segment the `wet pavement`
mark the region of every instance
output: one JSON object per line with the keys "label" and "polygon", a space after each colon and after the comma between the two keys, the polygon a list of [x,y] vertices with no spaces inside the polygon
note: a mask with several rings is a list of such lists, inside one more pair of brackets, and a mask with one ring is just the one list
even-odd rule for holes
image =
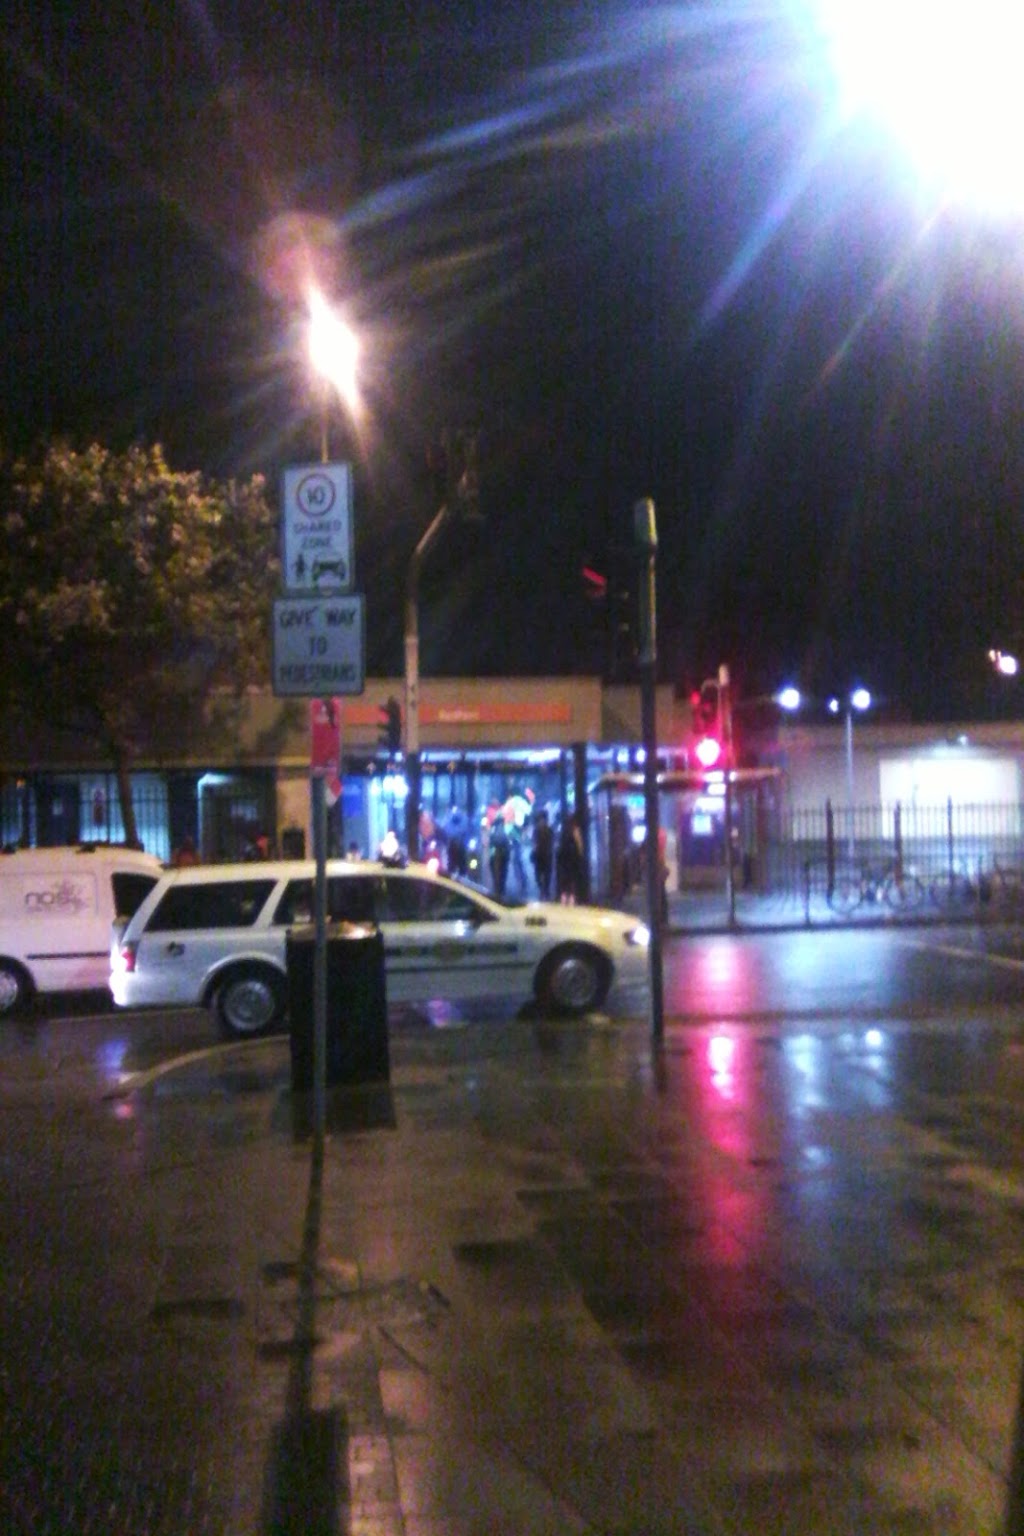
{"label": "wet pavement", "polygon": [[0,1370],[0,1530],[12,1533],[281,1533],[285,1536],[572,1536],[977,1536],[1002,1530],[1024,1327],[1024,1031],[1011,1006],[971,1019],[955,1013],[872,1023],[849,1016],[669,1025],[657,1050],[644,1020],[466,1022],[453,1014],[392,1019],[390,1084],[332,1090],[323,1166],[310,1157],[307,1101],[291,1093],[287,1040],[204,1051],[152,1067],[128,1054],[98,1063],[83,1051],[5,1050],[0,1095],[0,1253],[4,1306]]}

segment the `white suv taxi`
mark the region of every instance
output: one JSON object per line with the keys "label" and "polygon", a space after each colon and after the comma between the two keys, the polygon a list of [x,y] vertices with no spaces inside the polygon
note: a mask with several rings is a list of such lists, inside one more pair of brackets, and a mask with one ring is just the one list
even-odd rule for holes
{"label": "white suv taxi", "polygon": [[[578,1015],[601,1005],[613,983],[635,984],[647,981],[648,929],[628,913],[594,907],[500,901],[473,884],[439,874],[426,866],[328,860],[327,869],[328,919],[378,925],[383,935],[388,1003],[503,997],[525,1001],[532,995],[546,1009]],[[282,1026],[287,1004],[286,938],[289,928],[311,922],[315,868],[311,859],[191,867],[166,871],[112,944],[110,984],[115,1003],[127,1009],[160,1004],[212,1007],[225,1034],[235,1037],[256,1035]]]}

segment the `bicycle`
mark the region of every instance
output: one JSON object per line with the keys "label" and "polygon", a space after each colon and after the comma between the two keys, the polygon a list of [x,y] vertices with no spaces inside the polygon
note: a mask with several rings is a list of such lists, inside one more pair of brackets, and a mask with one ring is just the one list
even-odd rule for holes
{"label": "bicycle", "polygon": [[959,868],[949,868],[933,880],[930,887],[930,897],[933,904],[946,910],[966,910],[987,899],[986,882],[980,876],[977,882]]}
{"label": "bicycle", "polygon": [[1000,909],[1020,910],[1024,905],[1024,869],[1016,866],[1002,865],[997,858],[993,857],[992,866],[992,893],[995,901]]}
{"label": "bicycle", "polygon": [[837,872],[827,896],[829,906],[840,915],[849,915],[866,901],[874,903],[884,902],[893,912],[905,912],[922,905],[926,894],[924,885],[917,875],[894,861],[880,868],[864,867],[858,870]]}

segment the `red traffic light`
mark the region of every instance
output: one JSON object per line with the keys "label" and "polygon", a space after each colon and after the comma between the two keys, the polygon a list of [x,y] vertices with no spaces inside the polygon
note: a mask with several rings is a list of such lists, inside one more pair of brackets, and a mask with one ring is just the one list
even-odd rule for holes
{"label": "red traffic light", "polygon": [[598,601],[606,599],[608,586],[607,577],[587,565],[583,565],[581,574],[583,578],[585,595],[591,600]]}
{"label": "red traffic light", "polygon": [[392,756],[396,756],[401,748],[402,725],[400,704],[394,696],[389,696],[386,703],[378,706],[379,723],[378,728],[378,743]]}
{"label": "red traffic light", "polygon": [[712,769],[720,763],[723,755],[723,744],[718,738],[711,736],[703,736],[697,742],[694,749],[696,758],[701,766],[706,769]]}

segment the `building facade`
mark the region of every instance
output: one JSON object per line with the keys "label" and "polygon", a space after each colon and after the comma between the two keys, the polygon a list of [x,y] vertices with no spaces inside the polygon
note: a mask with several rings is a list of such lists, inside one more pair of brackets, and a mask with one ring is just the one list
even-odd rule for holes
{"label": "building facade", "polygon": [[[664,685],[655,694],[659,764],[665,771],[660,814],[673,886],[715,877],[730,850],[748,878],[763,878],[772,866],[767,849],[786,846],[809,854],[823,841],[827,816],[836,835],[886,845],[897,834],[947,838],[951,811],[973,817],[978,835],[1020,840],[1024,724],[945,727],[854,724],[800,725],[780,717],[748,743],[758,770],[727,785],[721,770],[691,780],[692,719],[689,702]],[[639,687],[604,685],[597,677],[425,679],[420,686],[421,844],[443,851],[453,814],[464,819],[472,873],[487,879],[490,831],[500,810],[518,842],[510,875],[511,893],[536,894],[529,858],[530,832],[542,808],[555,828],[568,815],[578,815],[587,834],[594,895],[618,894],[639,877],[645,833],[639,775],[643,761]],[[251,690],[227,709],[191,723],[181,742],[132,767],[131,790],[141,842],[167,861],[187,837],[210,861],[246,857],[266,848],[293,855],[310,849],[310,701],[277,698],[268,690]],[[5,845],[124,840],[116,775],[90,743],[39,734],[19,739],[9,731],[0,738],[0,837]],[[342,790],[330,819],[331,849],[373,854],[389,828],[404,835],[406,786],[402,756],[390,753],[382,737],[388,699],[405,697],[402,678],[368,679],[363,696],[342,700]]]}

